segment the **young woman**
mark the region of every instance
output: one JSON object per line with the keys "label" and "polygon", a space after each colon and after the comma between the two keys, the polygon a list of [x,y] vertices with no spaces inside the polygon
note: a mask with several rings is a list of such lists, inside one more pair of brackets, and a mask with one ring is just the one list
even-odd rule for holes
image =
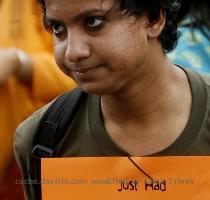
{"label": "young woman", "polygon": [[[58,65],[63,72],[74,79],[81,90],[87,94],[80,103],[80,107],[74,117],[73,121],[69,124],[67,133],[58,146],[54,156],[58,157],[67,156],[151,156],[176,155],[205,155],[210,154],[210,134],[208,130],[208,116],[209,86],[199,75],[193,72],[184,70],[180,67],[173,65],[164,54],[173,49],[177,40],[176,15],[180,4],[175,0],[146,1],[126,0],[40,0],[43,9],[45,26],[54,34],[55,59]],[[35,113],[17,129],[14,145],[16,158],[21,168],[24,179],[37,179],[40,174],[40,166],[33,163],[33,157],[31,153],[34,135],[40,119],[48,106]],[[25,184],[26,195],[28,199],[39,199],[41,185]]]}

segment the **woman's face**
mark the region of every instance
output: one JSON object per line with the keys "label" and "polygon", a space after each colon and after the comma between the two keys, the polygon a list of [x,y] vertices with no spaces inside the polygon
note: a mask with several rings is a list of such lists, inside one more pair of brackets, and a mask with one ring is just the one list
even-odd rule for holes
{"label": "woman's face", "polygon": [[119,5],[115,4],[115,0],[45,0],[46,6],[46,17],[47,23],[52,29],[54,36],[55,59],[58,65],[63,72],[74,79],[81,89],[87,92],[100,95],[107,94],[112,94],[123,90],[127,87],[136,82],[141,76],[145,64],[149,58],[149,52],[150,50],[148,41],[146,24],[148,19],[144,16],[137,19],[133,16],[127,16],[121,15],[123,12],[118,9]]}

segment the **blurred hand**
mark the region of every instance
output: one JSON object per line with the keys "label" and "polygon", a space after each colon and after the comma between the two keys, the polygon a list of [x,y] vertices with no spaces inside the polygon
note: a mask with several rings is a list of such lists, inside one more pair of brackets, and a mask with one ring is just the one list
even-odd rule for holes
{"label": "blurred hand", "polygon": [[32,58],[27,54],[23,51],[19,49],[15,48],[0,48],[0,85],[4,83],[9,77],[13,76],[17,76],[19,79],[28,83],[30,82],[32,78],[33,62]]}
{"label": "blurred hand", "polygon": [[0,48],[0,84],[4,83],[9,77],[16,74],[21,67],[21,63],[14,49],[10,48]]}

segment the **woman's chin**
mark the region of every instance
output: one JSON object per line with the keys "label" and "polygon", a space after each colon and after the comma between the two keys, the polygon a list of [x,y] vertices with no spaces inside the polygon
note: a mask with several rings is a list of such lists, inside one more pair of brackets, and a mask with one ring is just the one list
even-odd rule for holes
{"label": "woman's chin", "polygon": [[99,85],[85,84],[83,85],[79,85],[79,88],[83,91],[89,94],[101,96],[103,95],[107,95],[112,93],[108,88],[97,86]]}

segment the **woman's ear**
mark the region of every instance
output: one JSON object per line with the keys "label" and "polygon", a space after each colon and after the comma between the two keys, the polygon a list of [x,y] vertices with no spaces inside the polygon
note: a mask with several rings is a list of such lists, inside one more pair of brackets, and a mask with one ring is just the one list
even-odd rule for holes
{"label": "woman's ear", "polygon": [[160,13],[159,18],[156,20],[152,22],[148,22],[146,26],[148,37],[149,38],[153,39],[158,37],[161,33],[165,25],[165,14],[161,9]]}

